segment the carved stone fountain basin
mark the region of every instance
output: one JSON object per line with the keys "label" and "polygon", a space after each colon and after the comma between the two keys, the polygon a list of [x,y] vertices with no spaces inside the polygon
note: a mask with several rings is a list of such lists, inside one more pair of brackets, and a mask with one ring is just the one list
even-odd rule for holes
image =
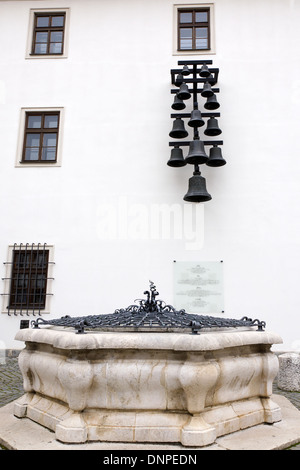
{"label": "carved stone fountain basin", "polygon": [[185,332],[172,333],[158,332],[95,332],[79,335],[65,328],[47,326],[39,329],[24,329],[17,332],[16,339],[25,342],[26,346],[19,355],[19,364],[23,375],[25,395],[15,402],[14,414],[18,417],[30,419],[54,431],[58,440],[65,443],[83,443],[89,441],[149,442],[180,443],[184,446],[200,447],[213,443],[217,437],[262,423],[273,423],[282,419],[280,408],[271,400],[272,384],[278,370],[278,359],[271,351],[271,345],[283,342],[277,334],[252,328],[213,330],[196,335]]}

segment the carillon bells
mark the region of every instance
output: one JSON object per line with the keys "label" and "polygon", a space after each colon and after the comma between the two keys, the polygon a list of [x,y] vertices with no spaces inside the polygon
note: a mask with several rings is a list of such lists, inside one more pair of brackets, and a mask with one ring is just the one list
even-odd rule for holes
{"label": "carillon bells", "polygon": [[171,150],[171,156],[168,162],[167,163],[168,166],[173,167],[181,167],[186,165],[186,163],[183,157],[183,154],[182,149],[177,146]]}
{"label": "carillon bells", "polygon": [[185,159],[186,163],[193,164],[201,164],[205,163],[208,159],[208,155],[205,153],[203,141],[196,139],[191,142],[189,146],[189,151],[187,156]]}
{"label": "carillon bells", "polygon": [[177,94],[176,93],[174,100],[174,101],[171,107],[173,108],[171,109],[177,110],[181,110],[185,109],[186,106],[183,101],[178,98]]}
{"label": "carillon bells", "polygon": [[204,133],[205,135],[210,136],[216,136],[221,134],[222,132],[218,125],[218,122],[216,118],[212,117],[208,120],[206,131],[205,129]]}
{"label": "carillon bells", "polygon": [[202,118],[201,112],[197,109],[194,109],[191,114],[191,117],[188,123],[189,126],[194,128],[198,127],[202,127],[205,123],[205,122]]}
{"label": "carillon bells", "polygon": [[[175,89],[170,92],[175,95],[172,100],[171,106],[175,111],[170,117],[174,119],[172,131],[168,135],[176,140],[169,143],[171,150],[167,163],[168,167],[182,167],[188,164],[194,165],[194,171],[188,182],[188,190],[182,199],[192,203],[201,203],[213,199],[207,190],[205,178],[201,175],[200,168],[202,164],[212,167],[220,167],[226,164],[220,148],[224,142],[213,137],[221,134],[217,119],[221,115],[216,111],[220,106],[217,99],[219,90],[216,86],[218,81],[219,69],[209,67],[214,62],[208,60],[191,60],[177,61],[181,69],[171,69],[171,82]],[[203,127],[204,136],[212,136],[211,138],[205,139],[200,135],[200,127]],[[198,95],[204,98],[201,104],[198,100]],[[185,101],[190,99],[191,108]],[[183,155],[184,147],[189,150]],[[178,140],[188,137],[184,141]],[[180,111],[187,108],[187,111]]]}
{"label": "carillon bells", "polygon": [[215,146],[210,149],[210,151],[209,158],[205,164],[211,167],[219,167],[225,165],[226,163],[225,159],[222,156],[221,148],[217,147],[219,146]]}
{"label": "carillon bells", "polygon": [[213,95],[215,93],[212,90],[211,85],[207,80],[204,85],[201,94],[202,97],[209,97]]}
{"label": "carillon bells", "polygon": [[191,202],[203,202],[208,201],[212,199],[211,195],[207,192],[206,186],[206,182],[205,178],[201,176],[199,171],[195,171],[192,176],[189,180],[189,184],[188,191],[184,197],[183,199],[186,201]]}
{"label": "carillon bells", "polygon": [[185,129],[184,125],[184,121],[179,117],[177,117],[174,121],[172,130],[169,134],[170,137],[175,138],[183,138],[187,136],[188,136],[188,132]]}
{"label": "carillon bells", "polygon": [[212,96],[207,97],[207,100],[205,104],[204,103],[204,108],[210,110],[215,110],[219,108],[220,106],[220,104],[218,102],[215,94],[211,95]]}
{"label": "carillon bells", "polygon": [[174,84],[176,85],[174,86],[180,87],[183,82],[183,77],[182,73],[179,73],[176,78]]}
{"label": "carillon bells", "polygon": [[184,65],[183,69],[182,70],[182,75],[186,76],[190,74],[191,73],[187,65]]}
{"label": "carillon bells", "polygon": [[178,98],[182,100],[186,100],[190,98],[191,97],[191,93],[189,91],[187,86],[185,82],[183,82],[180,87],[179,91],[177,93]]}
{"label": "carillon bells", "polygon": [[205,78],[209,77],[211,74],[211,73],[208,68],[206,64],[203,64],[201,68],[199,73],[200,77]]}

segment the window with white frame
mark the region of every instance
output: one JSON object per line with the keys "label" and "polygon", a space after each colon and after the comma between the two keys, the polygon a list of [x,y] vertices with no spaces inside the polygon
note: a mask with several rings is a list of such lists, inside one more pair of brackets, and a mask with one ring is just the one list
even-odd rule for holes
{"label": "window with white frame", "polygon": [[20,123],[16,161],[16,167],[53,166],[61,166],[62,137],[63,119],[63,108],[21,108]]}
{"label": "window with white frame", "polygon": [[48,9],[42,8],[44,9],[30,9],[29,25],[28,32],[26,55],[26,58],[38,59],[45,58],[66,58],[68,53],[68,40],[69,18],[69,8]]}
{"label": "window with white frame", "polygon": [[181,55],[208,54],[215,53],[214,34],[214,4],[190,4],[174,5],[174,40],[173,51],[174,55]]}

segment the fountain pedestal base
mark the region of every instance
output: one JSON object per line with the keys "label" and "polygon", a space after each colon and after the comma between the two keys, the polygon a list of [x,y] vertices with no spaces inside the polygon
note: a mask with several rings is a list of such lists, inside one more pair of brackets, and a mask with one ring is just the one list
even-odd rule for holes
{"label": "fountain pedestal base", "polygon": [[270,350],[272,344],[281,343],[281,338],[273,333],[252,330],[212,331],[198,335],[183,333],[143,333],[135,332],[93,333],[77,335],[70,331],[48,328],[22,330],[18,331],[16,339],[26,342],[26,348],[19,354],[19,364],[23,375],[25,395],[15,403],[14,415],[20,418],[26,417],[55,432],[57,440],[67,443],[95,441],[148,442],[178,442],[185,446],[201,447],[213,443],[217,437],[265,422],[270,423],[282,420],[280,408],[270,400],[272,392],[272,383],[278,371],[278,359]]}

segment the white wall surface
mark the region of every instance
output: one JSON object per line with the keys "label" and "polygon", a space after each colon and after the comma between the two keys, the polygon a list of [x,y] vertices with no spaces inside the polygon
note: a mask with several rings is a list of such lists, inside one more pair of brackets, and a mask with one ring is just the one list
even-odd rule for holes
{"label": "white wall surface", "polygon": [[[299,37],[300,2],[296,0],[218,0],[214,1],[216,54],[186,58],[213,59],[213,67],[219,67],[220,104],[223,153],[228,165],[221,168],[202,168],[213,201],[193,207],[193,217],[198,222],[197,234],[182,221],[190,222],[188,204],[183,201],[192,167],[171,168],[166,165],[170,152],[168,135],[172,125],[170,69],[186,56],[172,56],[173,28],[173,2],[169,0],[50,0],[46,1],[0,1],[0,208],[1,220],[0,243],[0,262],[7,261],[7,246],[15,242],[46,242],[55,246],[55,266],[50,319],[62,316],[107,313],[130,304],[148,288],[148,279],[154,280],[162,299],[173,303],[173,261],[224,261],[225,318],[240,318],[245,315],[267,321],[267,329],[280,333],[284,341],[279,350],[300,350],[299,288],[300,268],[299,231],[300,162],[298,146],[299,130],[300,78]],[[65,107],[62,166],[53,168],[15,168],[21,107]],[[63,8],[70,7],[70,21],[68,59],[25,59],[30,8]],[[152,211],[164,204],[181,214],[182,236],[173,230],[158,237]],[[0,314],[0,338],[9,349],[23,347],[14,338],[21,318]]]}

